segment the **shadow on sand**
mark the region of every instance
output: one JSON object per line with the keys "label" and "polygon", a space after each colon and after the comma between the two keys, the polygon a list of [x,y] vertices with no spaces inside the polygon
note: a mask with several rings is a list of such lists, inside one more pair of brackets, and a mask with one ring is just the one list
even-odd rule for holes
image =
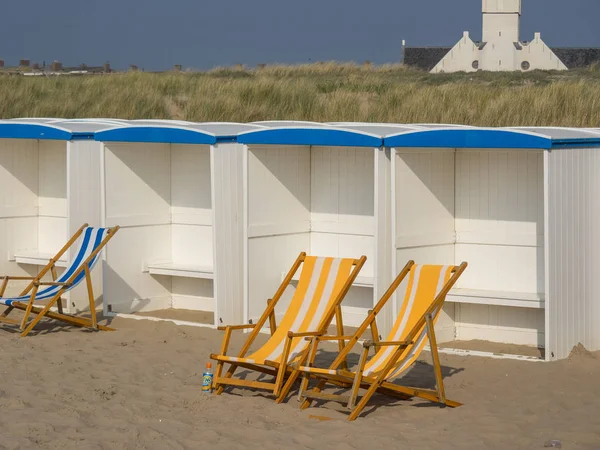
{"label": "shadow on sand", "polygon": [[[436,386],[435,377],[432,364],[419,359],[402,377],[394,380],[394,384],[416,388],[434,390]],[[442,405],[426,401],[413,401],[412,399],[404,400],[382,394],[376,393],[371,399],[368,406],[360,416],[367,416],[375,410],[382,407],[397,406],[409,402],[410,406],[421,407],[442,407]],[[261,374],[245,369],[239,369],[234,373],[235,378],[247,380],[256,380],[268,382],[274,382],[274,378],[269,375]],[[333,362],[338,352],[320,350],[315,361],[315,366],[325,368]],[[441,365],[442,377],[446,379],[462,372],[465,368],[457,368]],[[269,392],[245,387],[256,397],[263,397],[273,400],[274,396]],[[349,368],[353,371],[359,360],[359,355],[355,353],[350,353],[347,359]],[[330,385],[325,389],[334,394],[348,394],[348,389]],[[229,386],[224,390],[228,394],[242,396],[239,387]],[[297,382],[285,401],[286,403],[296,398],[299,382]],[[331,402],[315,399],[313,405],[318,406]],[[315,380],[310,382],[309,388],[316,384]],[[361,393],[365,392],[361,388]],[[227,364],[224,369],[227,370]]]}

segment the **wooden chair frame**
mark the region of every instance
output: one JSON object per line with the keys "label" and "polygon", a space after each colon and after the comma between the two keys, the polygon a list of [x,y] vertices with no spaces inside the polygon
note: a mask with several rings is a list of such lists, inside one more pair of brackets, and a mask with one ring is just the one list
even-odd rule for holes
{"label": "wooden chair frame", "polygon": [[[451,407],[458,407],[462,404],[446,398],[434,327],[434,313],[442,306],[447,294],[467,267],[466,261],[452,269],[452,275],[429,307],[411,330],[404,341],[380,341],[375,318],[408,274],[415,261],[409,261],[353,336],[316,336],[305,339],[312,341],[307,360],[312,373],[304,373],[299,392],[299,401],[303,401],[300,408],[305,410],[316,399],[346,403],[351,412],[348,420],[353,421],[359,416],[372,396],[376,392],[404,399],[417,397]],[[436,390],[421,389],[403,386],[386,381],[387,376],[402,355],[407,346],[411,345],[424,325],[430,345],[436,385]],[[313,367],[318,345],[322,341],[333,340],[348,342],[328,369],[318,369]],[[398,347],[378,376],[364,376],[363,372],[366,364],[369,351],[373,349],[375,354],[381,347],[394,346]],[[372,333],[372,340],[365,340],[356,373],[340,367],[353,347],[369,326]],[[327,382],[350,389],[350,395],[323,394],[321,391]],[[319,382],[311,391],[307,391],[309,378],[317,378]],[[368,390],[356,405],[359,388],[364,388]],[[330,370],[335,370],[335,374],[331,374]],[[297,363],[295,369],[301,365]]]}
{"label": "wooden chair frame", "polygon": [[[211,354],[209,358],[217,360],[217,365],[214,379],[215,393],[220,396],[226,385],[242,386],[259,389],[270,390],[275,396],[278,403],[284,400],[292,386],[299,376],[300,372],[291,368],[289,364],[281,364],[275,361],[265,361],[265,365],[253,364],[246,362],[233,362],[219,360],[219,356],[226,356],[232,331],[236,330],[253,329],[237,357],[243,359],[268,319],[271,335],[275,333],[277,326],[275,316],[275,307],[306,257],[306,253],[302,251],[297,258],[272,299],[268,299],[266,309],[256,324],[226,326],[217,328],[225,332],[220,354]],[[343,325],[340,304],[355,280],[366,260],[366,255],[360,258],[353,261],[353,269],[334,301],[333,306],[324,317],[320,329],[313,332],[294,333],[288,332],[282,356],[280,361],[287,361],[293,338],[311,336],[324,335],[335,314],[338,334],[343,334]],[[231,378],[238,367],[244,368],[275,376],[275,383],[237,379]],[[225,376],[221,376],[225,362],[230,365]],[[344,351],[344,343],[339,341],[340,352]],[[304,355],[302,362],[306,360],[307,355]]]}
{"label": "wooden chair frame", "polygon": [[[77,240],[89,225],[84,223],[69,240],[39,273],[36,277],[2,276],[3,281],[0,291],[0,297],[3,297],[9,281],[14,280],[32,280],[29,284],[18,296],[24,296],[30,293],[30,297],[28,303],[14,302],[0,315],[0,322],[19,325],[22,337],[26,337],[44,316],[81,327],[87,327],[107,331],[113,331],[114,329],[97,323],[95,303],[90,272],[88,265],[102,250],[118,230],[119,226],[109,228],[106,236],[97,247],[71,276],[65,283],[57,283],[56,263],[60,258]],[[86,284],[88,295],[91,318],[89,319],[64,314],[61,296],[72,287],[74,282],[83,270],[85,274]],[[43,308],[33,306],[40,286],[62,286],[60,290],[53,296]],[[20,323],[7,317],[15,309],[26,311]],[[53,281],[42,281],[42,279],[50,271]],[[28,320],[31,313],[38,314],[28,325]],[[49,310],[56,304],[58,312]]]}

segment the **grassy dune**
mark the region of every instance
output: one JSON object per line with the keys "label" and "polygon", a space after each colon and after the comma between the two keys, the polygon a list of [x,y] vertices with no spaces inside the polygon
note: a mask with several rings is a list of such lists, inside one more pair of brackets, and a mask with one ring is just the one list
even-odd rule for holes
{"label": "grassy dune", "polygon": [[422,122],[458,123],[485,126],[547,125],[583,127],[600,127],[600,68],[565,72],[447,74],[433,75],[400,66],[365,67],[348,64],[327,63],[301,66],[270,66],[260,70],[217,69],[207,72],[185,73],[128,73],[92,76],[34,77],[0,76],[0,117],[70,117],[158,118],[197,121],[241,121],[271,120],[354,121],[407,123]]}

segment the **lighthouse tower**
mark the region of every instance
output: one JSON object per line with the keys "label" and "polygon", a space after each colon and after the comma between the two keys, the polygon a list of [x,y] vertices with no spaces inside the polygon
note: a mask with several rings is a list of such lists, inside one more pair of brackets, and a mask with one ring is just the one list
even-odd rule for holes
{"label": "lighthouse tower", "polygon": [[519,40],[521,9],[521,0],[483,0],[483,5],[482,9],[483,21],[482,42],[486,42],[486,46],[481,50],[481,68],[484,70],[507,70],[509,71],[520,70],[517,51],[515,45]]}
{"label": "lighthouse tower", "polygon": [[485,42],[494,42],[503,40],[507,40],[511,42],[518,42],[519,38],[521,9],[521,0],[483,0],[482,10],[483,18],[483,27],[482,40]]}
{"label": "lighthouse tower", "polygon": [[494,71],[527,71],[536,69],[549,70],[567,70],[565,66],[542,40],[540,33],[536,33],[533,42],[520,42],[521,0],[482,0],[482,41],[477,43],[471,40],[468,32],[463,32],[463,37],[439,63],[433,68],[432,73],[464,71],[470,72],[479,70]]}

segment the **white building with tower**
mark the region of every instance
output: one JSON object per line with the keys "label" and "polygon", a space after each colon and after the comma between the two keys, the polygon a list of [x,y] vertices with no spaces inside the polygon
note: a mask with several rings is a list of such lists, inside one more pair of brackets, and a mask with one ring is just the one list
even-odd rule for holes
{"label": "white building with tower", "polygon": [[454,72],[462,71],[473,72],[478,70],[493,71],[563,70],[568,70],[565,65],[543,41],[540,33],[535,33],[533,41],[520,41],[521,0],[482,0],[483,25],[482,42],[474,42],[470,37],[468,32],[464,32],[463,37],[442,59],[432,70],[431,73]]}

